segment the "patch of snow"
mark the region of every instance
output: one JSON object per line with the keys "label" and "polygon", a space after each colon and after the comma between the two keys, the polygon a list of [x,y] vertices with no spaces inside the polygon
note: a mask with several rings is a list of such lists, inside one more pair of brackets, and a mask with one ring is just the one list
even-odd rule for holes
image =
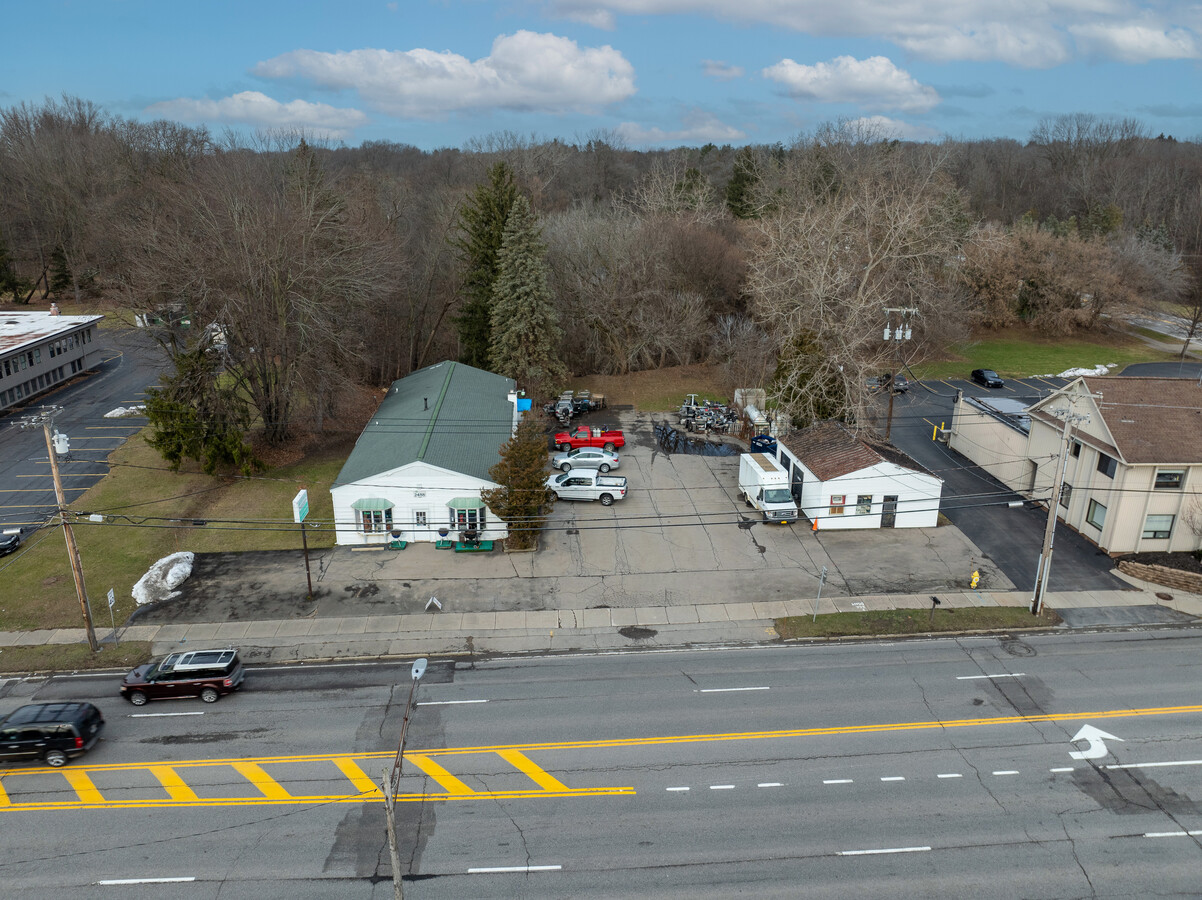
{"label": "patch of snow", "polygon": [[140,416],[144,414],[145,410],[145,404],[137,404],[130,407],[119,407],[104,414],[104,418],[118,418]]}
{"label": "patch of snow", "polygon": [[1110,369],[1117,367],[1119,364],[1100,364],[1092,368],[1071,368],[1059,373],[1049,373],[1040,377],[1050,377],[1073,378],[1081,376],[1096,376],[1107,375]]}
{"label": "patch of snow", "polygon": [[193,552],[178,552],[163,558],[154,563],[147,572],[133,587],[132,596],[138,605],[175,598],[180,593],[174,590],[190,576],[194,559]]}

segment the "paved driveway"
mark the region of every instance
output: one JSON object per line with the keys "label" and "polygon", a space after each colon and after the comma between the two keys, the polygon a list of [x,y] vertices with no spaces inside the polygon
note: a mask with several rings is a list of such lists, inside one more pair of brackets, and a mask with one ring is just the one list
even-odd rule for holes
{"label": "paved driveway", "polygon": [[933,593],[966,587],[974,567],[983,573],[982,589],[1011,590],[1011,581],[955,527],[814,533],[805,524],[769,526],[756,520],[737,498],[737,455],[705,455],[672,432],[666,417],[611,409],[600,415],[626,429],[628,443],[618,471],[629,479],[628,497],[608,508],[594,502],[557,502],[537,553],[455,553],[416,543],[401,551],[356,551],[342,547],[314,555],[316,599],[306,601],[303,564],[298,553],[199,556],[195,573],[165,610],[144,612],[139,621],[221,621],[228,618],[282,618],[313,611],[320,616],[419,611],[432,595],[460,612],[677,605],[816,597],[824,566],[823,596],[861,596],[887,593]]}
{"label": "paved driveway", "polygon": [[[957,388],[965,390],[965,396],[1006,397],[1031,403],[1068,381],[1060,378],[1032,378],[1006,381],[1006,388],[992,391],[965,380],[929,381],[912,387],[910,392],[895,399],[892,439],[896,445],[944,480],[941,510],[1019,590],[1032,590],[1046,521],[1046,510],[1023,507],[1010,509],[1006,504],[1024,499],[957,452],[931,439],[934,427],[952,422],[952,399]],[[1130,585],[1111,574],[1113,563],[1108,555],[1062,524],[1057,528],[1049,590],[1061,591],[1130,589]]]}

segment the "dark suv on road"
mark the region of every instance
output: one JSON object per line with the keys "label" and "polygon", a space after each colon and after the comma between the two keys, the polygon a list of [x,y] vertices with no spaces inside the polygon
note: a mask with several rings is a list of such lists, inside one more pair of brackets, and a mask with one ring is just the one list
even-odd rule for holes
{"label": "dark suv on road", "polygon": [[119,692],[135,706],[144,705],[149,699],[189,697],[199,696],[206,703],[216,702],[220,697],[240,689],[245,677],[245,672],[236,650],[229,648],[222,650],[203,650],[175,653],[136,668],[126,675]]}
{"label": "dark suv on road", "polygon": [[94,746],[105,723],[103,716],[97,707],[88,702],[58,702],[22,706],[0,721],[0,761],[43,760],[49,765],[55,767],[63,766],[68,760],[84,754]]}

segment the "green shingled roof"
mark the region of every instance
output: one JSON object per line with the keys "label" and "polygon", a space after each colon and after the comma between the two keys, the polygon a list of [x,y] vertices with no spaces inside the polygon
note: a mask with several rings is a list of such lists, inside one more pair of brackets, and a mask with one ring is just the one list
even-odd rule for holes
{"label": "green shingled roof", "polygon": [[513,408],[507,397],[516,385],[513,380],[460,363],[448,361],[421,369],[393,383],[381,404],[361,434],[337,478],[336,485],[359,481],[419,460],[445,469],[488,480],[488,470],[500,460],[499,450],[512,434]]}

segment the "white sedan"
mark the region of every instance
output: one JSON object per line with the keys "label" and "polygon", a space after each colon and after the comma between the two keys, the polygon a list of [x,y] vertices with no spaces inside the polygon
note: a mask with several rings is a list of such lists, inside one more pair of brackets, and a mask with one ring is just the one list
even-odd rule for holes
{"label": "white sedan", "polygon": [[594,447],[583,447],[556,454],[552,460],[552,467],[566,472],[574,468],[585,468],[596,469],[603,474],[619,467],[620,459],[617,453]]}

